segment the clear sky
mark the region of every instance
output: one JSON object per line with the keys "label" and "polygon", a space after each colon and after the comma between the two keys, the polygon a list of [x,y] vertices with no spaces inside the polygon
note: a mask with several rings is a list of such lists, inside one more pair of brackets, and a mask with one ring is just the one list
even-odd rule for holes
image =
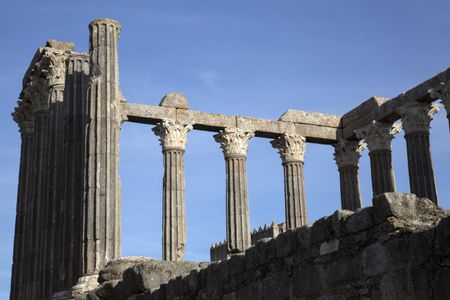
{"label": "clear sky", "polygon": [[[129,102],[155,104],[168,92],[185,93],[192,109],[209,112],[277,119],[289,108],[336,114],[343,114],[373,95],[393,97],[444,70],[450,65],[450,4],[449,0],[317,1],[84,1],[15,1],[0,2],[1,71],[0,76],[0,299],[6,299],[9,294],[20,140],[17,126],[10,116],[21,89],[21,81],[35,51],[49,39],[75,42],[77,51],[88,51],[88,23],[95,18],[108,17],[117,19],[122,25],[119,47],[120,81],[123,93]],[[121,137],[120,172],[123,183],[123,255],[142,255],[161,258],[161,228],[162,154],[157,138],[151,131],[151,127],[138,124],[124,124]],[[190,133],[185,155],[187,218],[187,260],[208,261],[210,244],[225,238],[225,173],[223,156],[211,133],[194,131]],[[267,139],[254,138],[250,142],[248,157],[248,172],[251,228],[275,221],[279,223],[284,220],[283,178],[280,158]],[[340,207],[338,174],[330,146],[308,144],[305,161],[306,193],[310,223]],[[432,123],[432,149],[441,207],[450,208],[450,138],[445,111],[443,108]],[[405,142],[401,132],[393,142],[393,155],[398,191],[409,191]],[[369,157],[365,151],[360,164],[361,185],[364,205],[371,205]]]}

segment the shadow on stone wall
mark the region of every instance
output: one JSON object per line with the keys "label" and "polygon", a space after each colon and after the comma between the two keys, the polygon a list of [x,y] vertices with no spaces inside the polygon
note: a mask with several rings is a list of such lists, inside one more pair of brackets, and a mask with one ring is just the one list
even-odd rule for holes
{"label": "shadow on stone wall", "polygon": [[[426,198],[419,198],[412,194],[387,193],[373,198],[373,206],[352,212],[339,210],[330,216],[319,219],[311,226],[306,226],[280,234],[277,238],[261,240],[241,254],[233,256],[229,259],[207,265],[185,263],[184,272],[174,272],[172,267],[159,264],[163,269],[144,267],[140,263],[142,271],[136,271],[136,264],[103,270],[103,274],[116,274],[111,277],[100,275],[102,284],[95,289],[78,297],[77,299],[132,299],[136,300],[191,299],[450,299],[450,289],[448,285],[450,278],[450,213],[442,210]],[[163,284],[155,286],[155,282]]]}

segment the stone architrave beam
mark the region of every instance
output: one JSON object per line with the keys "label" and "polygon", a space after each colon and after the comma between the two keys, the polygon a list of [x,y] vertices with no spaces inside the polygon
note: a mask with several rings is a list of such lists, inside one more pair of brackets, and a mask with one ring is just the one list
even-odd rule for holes
{"label": "stone architrave beam", "polygon": [[122,103],[121,110],[124,117],[128,121],[155,125],[165,118],[175,120],[182,123],[191,122],[195,124],[193,129],[207,131],[218,132],[227,127],[234,127],[249,131],[253,131],[256,137],[270,138],[274,139],[283,134],[296,134],[304,136],[307,142],[326,144],[332,144],[336,142],[340,134],[339,125],[340,116],[334,115],[327,115],[319,113],[297,111],[293,112],[289,111],[279,120],[272,120],[208,113],[181,108],[162,106]]}
{"label": "stone architrave beam", "polygon": [[[399,108],[411,102],[431,102],[440,97],[436,97],[435,93],[442,91],[442,86],[446,84],[450,81],[450,68],[449,68],[409,90],[387,101],[383,101],[383,103],[379,103],[379,107],[371,108],[360,112],[361,117],[348,124],[343,123],[342,137],[346,139],[355,139],[355,131],[370,124],[374,120],[387,123],[393,123],[401,117],[398,111]],[[347,114],[342,117],[344,121]],[[443,103],[446,103],[444,99]]]}

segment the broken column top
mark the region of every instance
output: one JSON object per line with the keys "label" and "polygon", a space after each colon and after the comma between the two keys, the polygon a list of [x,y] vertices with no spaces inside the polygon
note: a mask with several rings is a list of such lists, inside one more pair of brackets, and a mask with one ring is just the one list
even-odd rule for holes
{"label": "broken column top", "polygon": [[121,24],[116,20],[109,18],[99,18],[90,22],[89,27],[91,27],[95,24],[101,23],[106,24],[110,24],[115,26],[119,29],[121,28]]}
{"label": "broken column top", "polygon": [[159,106],[176,108],[181,109],[188,109],[188,102],[184,95],[183,94],[175,93],[167,93],[162,99],[159,105]]}

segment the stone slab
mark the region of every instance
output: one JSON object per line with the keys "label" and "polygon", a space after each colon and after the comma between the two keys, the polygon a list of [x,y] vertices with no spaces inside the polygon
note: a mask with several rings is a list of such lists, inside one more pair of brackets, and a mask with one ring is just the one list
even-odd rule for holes
{"label": "stone slab", "polygon": [[336,127],[322,126],[319,120],[318,124],[297,123],[239,116],[232,116],[202,112],[186,109],[178,109],[171,107],[167,107],[128,103],[122,103],[121,106],[123,115],[127,117],[130,122],[149,124],[156,124],[165,118],[170,119],[175,119],[182,123],[194,122],[194,129],[199,130],[217,132],[227,127],[236,127],[255,132],[255,137],[275,138],[282,134],[299,134],[307,138],[307,142],[326,144],[334,144],[340,135],[340,130]]}
{"label": "stone slab", "polygon": [[297,123],[317,125],[329,127],[334,127],[336,128],[340,126],[341,118],[340,116],[336,115],[313,112],[302,111],[302,110],[290,109],[284,113],[279,119],[279,121],[292,122]]}

